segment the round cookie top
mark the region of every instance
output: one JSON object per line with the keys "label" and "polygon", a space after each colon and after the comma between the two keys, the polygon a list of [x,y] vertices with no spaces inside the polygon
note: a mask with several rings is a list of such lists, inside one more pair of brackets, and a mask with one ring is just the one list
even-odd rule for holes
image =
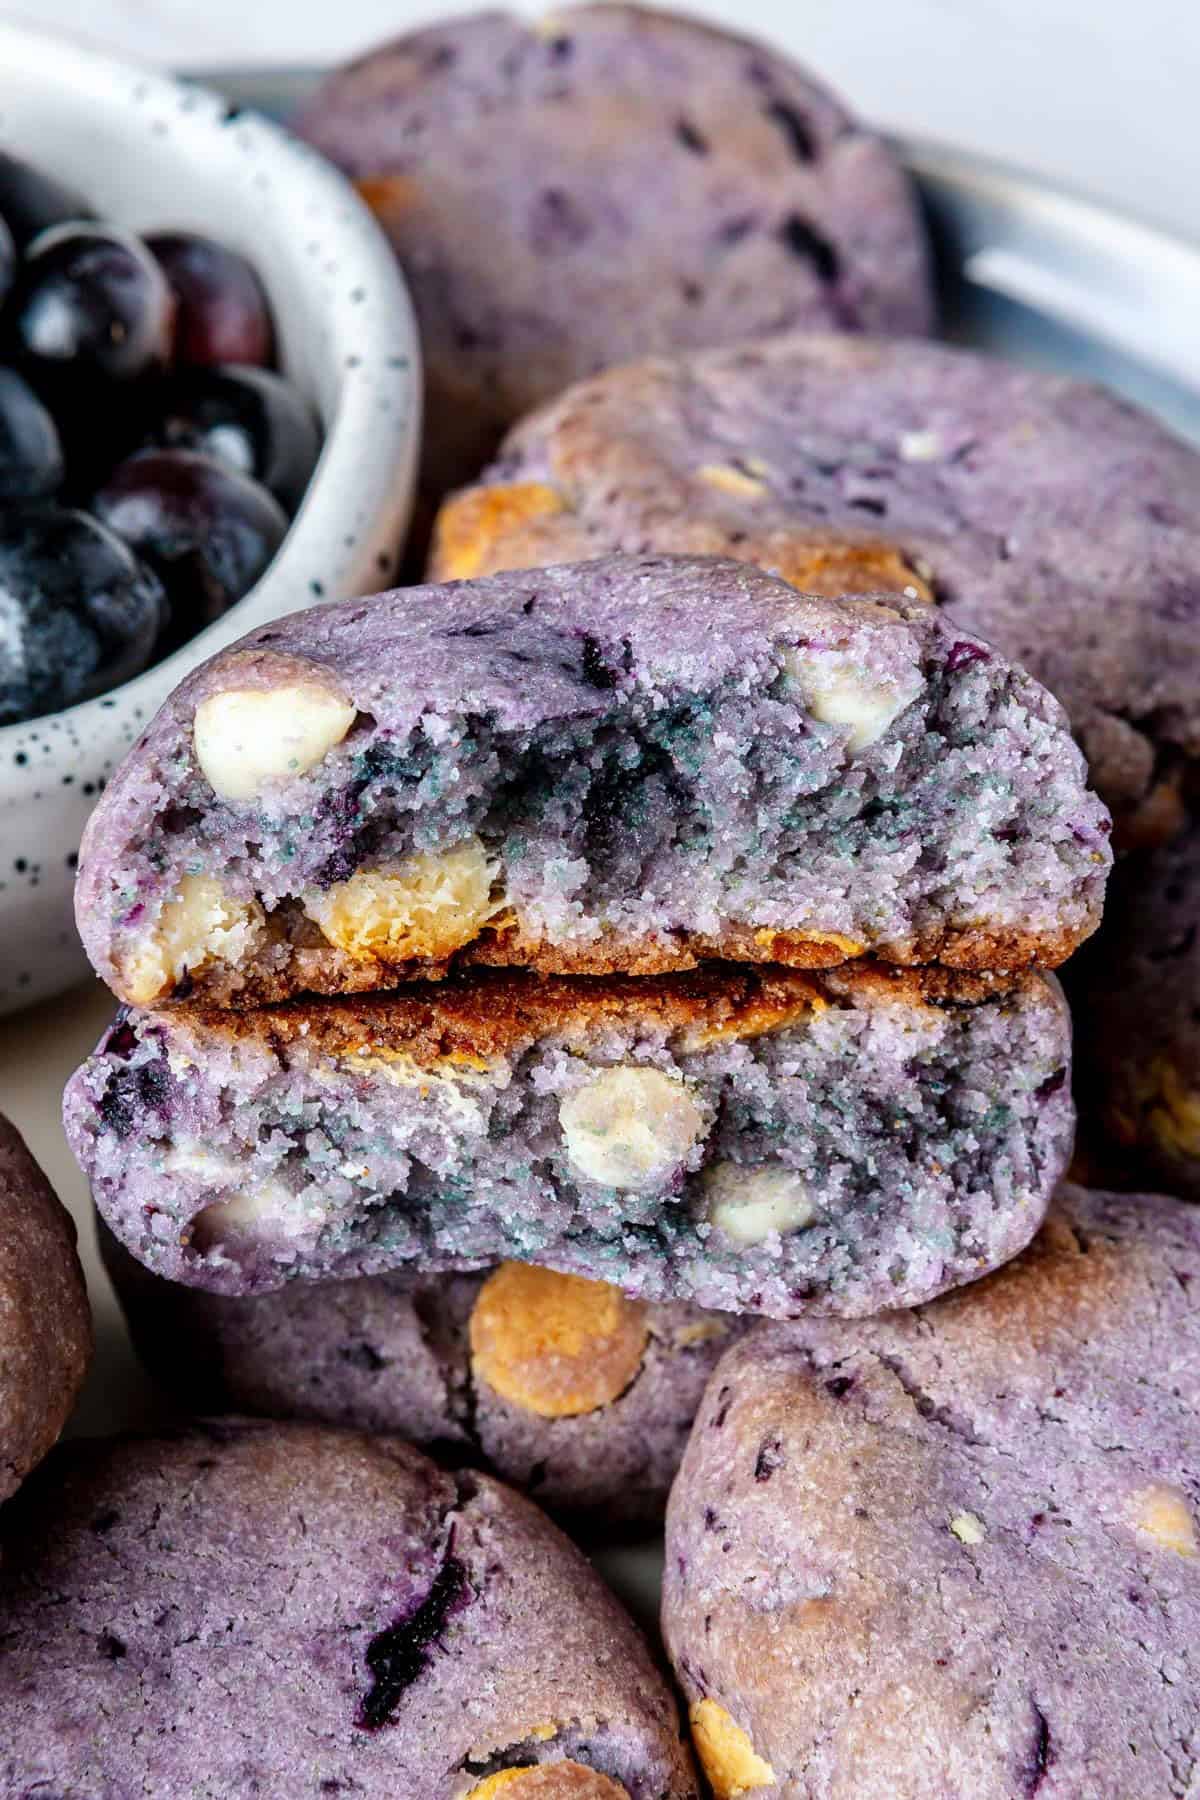
{"label": "round cookie top", "polygon": [[1043,1233],[1020,1258],[969,1291],[844,1329],[824,1322],[760,1329],[726,1354],[710,1382],[670,1504],[664,1619],[668,1645],[690,1706],[694,1737],[719,1800],[759,1787],[810,1799],[923,1800],[931,1794],[970,1794],[973,1800],[1077,1800],[1084,1794],[1151,1800],[1184,1795],[1196,1768],[1200,1470],[1195,1398],[1200,1380],[1200,1335],[1194,1298],[1200,1275],[1200,1214],[1163,1197],[1117,1196],[1065,1187]]}
{"label": "round cookie top", "polygon": [[593,1537],[613,1536],[660,1520],[696,1408],[719,1355],[751,1322],[733,1314],[629,1299],[613,1286],[527,1264],[503,1264],[493,1271],[443,1276],[402,1273],[344,1281],[295,1283],[274,1293],[243,1300],[187,1289],[159,1278],[134,1259],[101,1223],[100,1244],[141,1353],[154,1376],[193,1411],[231,1410],[388,1432],[484,1465]]}
{"label": "round cookie top", "polygon": [[656,351],[732,342],[798,327],[920,334],[932,324],[932,301],[924,240],[910,188],[887,147],[806,72],[758,44],[678,16],[626,5],[592,5],[532,23],[496,11],[406,34],[328,78],[300,115],[299,132],[355,178],[397,250],[419,315],[427,382],[425,484],[436,494],[476,474],[507,426],[524,411],[597,368]]}
{"label": "round cookie top", "polygon": [[[1085,1119],[1091,1106],[1116,1155],[1112,1176],[1133,1185],[1151,1176],[1181,1198],[1200,1199],[1200,826],[1194,822],[1180,837],[1148,855],[1124,860],[1106,909],[1104,933],[1093,954],[1086,954],[1070,986],[1085,1027],[1079,1034],[1081,1103]],[[1106,1153],[1097,1143],[1090,1148],[1103,1159]]]}
{"label": "round cookie top", "polygon": [[402,1442],[303,1426],[204,1423],[156,1438],[75,1444],[59,1451],[6,1517],[0,1592],[0,1710],[5,1720],[3,1769],[14,1788],[223,1796],[256,1792],[313,1797],[343,1792],[389,1800],[454,1800],[508,1786],[514,1800],[677,1800],[696,1793],[673,1703],[634,1627],[570,1543],[529,1503],[485,1477],[446,1475]]}
{"label": "round cookie top", "polygon": [[1063,702],[1091,765],[1093,779],[1131,842],[1165,838],[1182,823],[1179,763],[1200,753],[1200,585],[1200,457],[1152,419],[1099,388],[948,346],[794,334],[749,347],[643,362],[582,382],[515,429],[482,484],[449,503],[440,520],[433,571],[440,580],[566,561],[626,549],[726,555],[761,564],[806,591],[832,594],[917,588],[1039,678]]}
{"label": "round cookie top", "polygon": [[6,1499],[55,1441],[67,1419],[83,1381],[92,1348],[91,1319],[73,1222],[58,1200],[16,1129],[0,1116],[0,1501]]}

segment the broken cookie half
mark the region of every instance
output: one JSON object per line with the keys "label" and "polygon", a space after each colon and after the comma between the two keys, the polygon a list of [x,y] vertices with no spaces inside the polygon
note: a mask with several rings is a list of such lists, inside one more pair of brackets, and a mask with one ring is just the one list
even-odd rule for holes
{"label": "broken cookie half", "polygon": [[145,1007],[191,996],[244,1007],[308,992],[367,992],[473,961],[560,973],[660,973],[712,957],[817,968],[868,955],[901,965],[935,961],[972,970],[1057,965],[1097,926],[1109,864],[1108,823],[1056,700],[1020,669],[916,599],[817,600],[750,566],[708,559],[619,557],[392,594],[277,620],[189,677],[161,710],[100,801],[84,839],[78,889],[78,927],[98,972],[126,1002]]}
{"label": "broken cookie half", "polygon": [[[131,1253],[158,1275],[233,1296],[262,1293],[300,1279],[477,1269],[508,1259],[616,1285],[633,1299],[787,1316],[812,1311],[859,1315],[922,1299],[983,1274],[1019,1250],[1035,1232],[1069,1152],[1072,1127],[1067,1011],[1053,978],[1031,973],[1003,980],[859,963],[823,972],[721,966],[675,976],[541,979],[523,972],[483,971],[378,997],[280,1005],[246,1014],[182,1006],[123,1016],[67,1088],[66,1129],[104,1219]],[[477,1367],[526,1394],[542,1377],[514,1348],[513,1309],[497,1305],[472,1334]],[[629,1360],[639,1325],[626,1316],[611,1320],[612,1355]]]}

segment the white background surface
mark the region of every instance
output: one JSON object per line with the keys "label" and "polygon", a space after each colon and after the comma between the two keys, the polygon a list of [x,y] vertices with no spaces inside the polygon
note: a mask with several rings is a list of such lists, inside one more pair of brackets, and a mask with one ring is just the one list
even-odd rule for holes
{"label": "white background surface", "polygon": [[[907,0],[691,0],[690,10],[775,38],[837,85],[863,112],[890,126],[1012,159],[1200,239],[1200,0]],[[411,24],[501,0],[299,0],[18,0],[9,5],[0,8],[38,22],[80,32],[126,51],[192,67],[234,62],[293,65],[341,58]],[[507,0],[523,11],[547,10]]]}

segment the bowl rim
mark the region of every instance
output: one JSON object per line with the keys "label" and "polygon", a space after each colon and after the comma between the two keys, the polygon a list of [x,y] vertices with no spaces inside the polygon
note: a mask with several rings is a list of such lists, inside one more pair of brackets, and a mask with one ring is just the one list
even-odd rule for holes
{"label": "bowl rim", "polygon": [[[370,210],[341,173],[274,119],[227,99],[210,79],[181,76],[107,52],[72,36],[0,16],[0,115],[6,81],[52,80],[66,92],[80,90],[109,105],[115,88],[127,87],[138,99],[186,117],[189,132],[206,131],[227,154],[233,131],[240,151],[268,157],[302,181],[343,233],[337,244],[340,291],[372,294],[370,357],[345,316],[333,316],[321,357],[337,370],[335,392],[322,422],[321,457],[284,540],[256,584],[223,615],[176,650],[112,689],[60,710],[0,725],[1,786],[14,761],[4,750],[30,729],[65,730],[80,745],[111,737],[113,723],[132,705],[144,723],[191,669],[262,624],[315,602],[318,595],[308,578],[282,587],[293,567],[308,558],[323,577],[320,598],[341,598],[328,587],[329,544],[344,540],[330,530],[325,495],[353,491],[363,539],[378,537],[386,525],[397,551],[410,516],[421,425],[421,363],[418,331],[410,296],[397,261]],[[385,413],[380,407],[371,372],[385,373],[397,397]]]}

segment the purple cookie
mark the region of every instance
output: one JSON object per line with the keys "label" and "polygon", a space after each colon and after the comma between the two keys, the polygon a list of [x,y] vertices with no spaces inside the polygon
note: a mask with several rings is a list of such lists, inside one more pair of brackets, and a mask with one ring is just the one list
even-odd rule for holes
{"label": "purple cookie", "polygon": [[1200,1313],[1200,1213],[1160,1196],[1119,1196],[1064,1187],[1044,1230],[1022,1257],[972,1290],[851,1328],[817,1321],[757,1330],[724,1357],[709,1386],[669,1504],[663,1620],[668,1647],[690,1708],[693,1738],[719,1800],[760,1790],[782,1800],[1021,1800],[1185,1800],[1200,1774],[1200,1566],[1196,1523],[1200,1500]]}
{"label": "purple cookie", "polygon": [[15,1128],[0,1115],[0,1502],[7,1498],[55,1442],[70,1413],[86,1373],[92,1347],[91,1319],[73,1224]]}
{"label": "purple cookie", "polygon": [[[242,1796],[362,1796],[364,1800],[487,1800],[500,1789],[506,1800],[691,1800],[696,1791],[673,1702],[638,1633],[576,1549],[529,1503],[485,1476],[445,1474],[401,1441],[301,1426],[209,1422],[155,1438],[81,1442],[60,1450],[4,1516],[0,1540],[0,1792],[7,1796],[102,1795],[108,1800],[242,1800]],[[553,1767],[536,1779],[500,1771]]]}
{"label": "purple cookie", "polygon": [[1180,824],[1179,766],[1200,748],[1200,456],[1153,419],[1098,388],[947,346],[795,335],[749,348],[646,362],[581,383],[513,431],[483,486],[460,497],[443,513],[434,568],[442,579],[563,562],[629,549],[732,555],[781,573],[803,590],[830,593],[925,587],[961,621],[1043,682],[1064,702],[1099,789],[1131,841],[1161,838]]}
{"label": "purple cookie", "polygon": [[[1111,1174],[1125,1185],[1144,1184],[1148,1176],[1183,1198],[1200,1201],[1200,825],[1194,824],[1172,843],[1147,855],[1129,858],[1121,865],[1101,938],[1081,963],[1071,990],[1081,1026],[1078,1088],[1089,1126],[1094,1120],[1112,1153]],[[1105,1167],[1106,1148],[1096,1141],[1088,1146]]]}
{"label": "purple cookie", "polygon": [[427,385],[424,485],[434,494],[475,475],[511,421],[576,379],[607,365],[654,351],[726,343],[798,326],[917,333],[930,329],[933,308],[924,237],[910,186],[883,140],[855,123],[837,100],[800,68],[760,45],[678,16],[618,4],[580,7],[535,24],[492,11],[405,35],[328,78],[299,116],[300,132],[358,181],[402,263],[419,318]]}
{"label": "purple cookie", "polygon": [[188,1409],[201,1412],[230,1410],[397,1433],[451,1461],[484,1465],[591,1535],[613,1535],[660,1520],[697,1405],[716,1361],[747,1323],[731,1314],[629,1301],[617,1288],[527,1264],[505,1263],[489,1274],[432,1277],[413,1272],[342,1282],[296,1283],[277,1293],[239,1299],[183,1288],[152,1275],[101,1226],[101,1246],[139,1350],[151,1371]]}
{"label": "purple cookie", "polygon": [[452,959],[531,965],[544,972],[650,972],[690,966],[701,956],[821,966],[863,954],[989,970],[1058,964],[1097,925],[1110,858],[1108,823],[1056,700],[1024,674],[925,605],[812,599],[760,571],[730,561],[619,557],[525,575],[402,591],[289,616],[252,634],[184,680],[134,747],[92,815],[82,845],[77,901],[78,927],[96,968],[122,998],[141,1007],[188,994],[240,1006],[304,991],[366,991],[445,969]]}
{"label": "purple cookie", "polygon": [[620,1286],[633,1298],[786,1316],[812,1310],[855,1316],[922,1299],[983,1274],[1016,1253],[1036,1231],[1070,1150],[1069,1019],[1056,982],[1031,973],[1000,986],[934,969],[897,972],[859,964],[820,973],[725,967],[671,977],[556,978],[494,972],[364,999],[286,1005],[245,1014],[181,1006],[123,1017],[67,1087],[66,1132],[106,1222],[136,1258],[167,1279],[233,1295],[263,1292],[296,1281],[419,1269],[425,1274],[525,1260]]}

